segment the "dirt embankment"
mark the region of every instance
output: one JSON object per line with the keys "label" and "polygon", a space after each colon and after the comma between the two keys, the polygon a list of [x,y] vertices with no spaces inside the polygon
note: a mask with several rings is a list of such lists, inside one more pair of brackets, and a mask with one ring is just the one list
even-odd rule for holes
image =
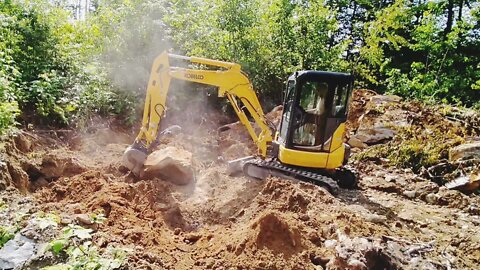
{"label": "dirt embankment", "polygon": [[[24,198],[11,187],[28,195],[34,211],[56,212],[66,223],[79,221],[75,218],[80,214],[103,213],[107,219],[101,224],[94,227],[93,242],[102,249],[112,245],[131,248],[124,269],[454,269],[477,269],[480,264],[480,240],[477,229],[480,224],[478,208],[480,201],[475,193],[467,195],[455,190],[450,190],[408,169],[398,168],[383,160],[369,159],[351,164],[359,171],[359,188],[355,190],[343,190],[338,197],[334,197],[320,187],[311,184],[273,178],[263,181],[227,176],[225,160],[240,157],[253,151],[247,134],[237,132],[235,123],[227,133],[217,135],[218,126],[184,132],[162,139],[159,148],[176,147],[192,153],[196,180],[187,185],[179,186],[159,178],[140,180],[133,178],[120,164],[122,152],[131,141],[130,136],[106,129],[100,129],[90,134],[73,136],[63,141],[33,134],[25,134],[14,143],[5,144],[3,156],[5,165],[3,171],[6,191],[0,193],[10,212],[0,214],[8,215],[23,207],[11,198]],[[363,125],[358,118],[372,118],[378,111],[367,113],[367,105],[374,92],[357,92],[348,127],[355,132]],[[368,150],[368,145],[366,150],[354,149],[358,154]]]}

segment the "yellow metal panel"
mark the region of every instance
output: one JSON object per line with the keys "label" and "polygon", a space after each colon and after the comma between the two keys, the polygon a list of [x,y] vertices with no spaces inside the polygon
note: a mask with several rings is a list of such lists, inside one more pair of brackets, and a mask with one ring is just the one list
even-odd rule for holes
{"label": "yellow metal panel", "polygon": [[331,149],[334,149],[334,151],[329,153],[327,152],[311,152],[300,150],[286,149],[284,145],[280,145],[278,157],[281,162],[290,165],[314,168],[329,169],[334,169],[342,166],[344,158],[345,152],[345,148],[343,142],[343,137],[345,130],[345,125],[343,122],[335,131],[332,138],[332,145]]}
{"label": "yellow metal panel", "polygon": [[[155,59],[151,69],[144,108],[142,126],[136,140],[137,143],[144,143],[147,148],[156,140],[157,135],[161,118],[166,108],[166,97],[169,90],[170,82],[172,78],[216,86],[218,87],[218,96],[228,98],[236,113],[240,120],[245,126],[258,148],[258,154],[265,158],[267,154],[267,147],[272,140],[273,135],[269,127],[260,103],[254,90],[247,76],[242,72],[239,64],[202,58],[196,57],[189,57],[171,54],[164,52]],[[171,67],[169,63],[169,57],[206,65],[210,65],[225,68],[216,70],[188,69],[177,67]],[[261,130],[259,134],[257,134],[252,124],[247,116],[241,108],[245,107]]]}
{"label": "yellow metal panel", "polygon": [[281,162],[286,164],[305,167],[318,168],[325,168],[327,163],[328,153],[316,152],[308,152],[299,150],[295,150],[286,148],[281,144],[279,150],[279,155],[278,157]]}
{"label": "yellow metal panel", "polygon": [[280,145],[278,158],[282,163],[297,166],[313,168],[328,169],[334,169],[342,166],[345,152],[345,149],[343,145],[331,153],[321,152],[310,152],[285,148],[283,145]]}
{"label": "yellow metal panel", "polygon": [[333,150],[335,150],[343,145],[343,139],[345,132],[345,123],[341,123],[335,131],[332,137],[332,144],[330,149]]}
{"label": "yellow metal panel", "polygon": [[327,164],[326,169],[334,169],[342,166],[343,164],[344,157],[345,153],[345,148],[343,144],[343,142],[341,146],[342,147],[337,148],[336,150],[329,154],[329,156]]}

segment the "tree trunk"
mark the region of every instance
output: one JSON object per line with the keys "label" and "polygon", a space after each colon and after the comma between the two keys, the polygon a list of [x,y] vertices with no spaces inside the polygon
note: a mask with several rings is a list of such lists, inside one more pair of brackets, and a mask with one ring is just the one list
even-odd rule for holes
{"label": "tree trunk", "polygon": [[463,10],[464,0],[460,0],[459,3],[459,11],[457,20],[459,21],[463,21],[462,20],[463,13],[462,15]]}
{"label": "tree trunk", "polygon": [[448,0],[447,11],[447,21],[446,26],[444,32],[445,37],[447,34],[451,32],[453,23],[454,7],[454,0]]}
{"label": "tree trunk", "polygon": [[351,52],[354,47],[355,42],[354,35],[354,28],[357,11],[357,4],[355,1],[351,1],[353,2],[353,10],[350,22],[350,26],[349,33],[351,40],[352,40],[350,44],[348,45],[347,54],[346,58],[349,59],[351,54]]}

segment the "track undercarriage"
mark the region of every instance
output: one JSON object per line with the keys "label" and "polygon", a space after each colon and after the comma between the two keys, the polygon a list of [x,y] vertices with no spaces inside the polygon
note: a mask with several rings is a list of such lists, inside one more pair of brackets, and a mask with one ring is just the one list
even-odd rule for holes
{"label": "track undercarriage", "polygon": [[231,175],[237,172],[242,172],[246,175],[258,179],[264,179],[270,176],[276,176],[281,178],[292,179],[309,182],[326,188],[330,193],[334,195],[338,194],[340,188],[352,188],[356,186],[356,175],[351,169],[344,167],[334,170],[326,170],[316,169],[286,165],[281,163],[275,159],[265,160],[251,156],[231,161],[229,163],[228,170]]}

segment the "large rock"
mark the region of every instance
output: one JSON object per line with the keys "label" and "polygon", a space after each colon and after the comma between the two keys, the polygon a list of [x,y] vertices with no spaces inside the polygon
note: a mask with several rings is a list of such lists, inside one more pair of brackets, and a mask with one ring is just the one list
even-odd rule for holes
{"label": "large rock", "polygon": [[148,156],[144,168],[143,178],[148,179],[156,177],[160,177],[175,184],[181,185],[185,185],[191,182],[194,178],[194,172],[192,166],[192,153],[185,150],[170,146],[156,151],[155,151]]}
{"label": "large rock", "polygon": [[26,153],[30,151],[32,147],[32,143],[27,137],[24,133],[18,133],[14,138],[14,142],[17,149],[24,153]]}
{"label": "large rock", "polygon": [[450,150],[449,154],[449,158],[451,161],[455,161],[461,159],[466,159],[475,158],[480,159],[480,140],[479,142],[475,142],[463,144],[455,147]]}
{"label": "large rock", "polygon": [[396,132],[393,130],[389,128],[383,127],[374,127],[370,128],[364,129],[359,129],[355,135],[351,136],[351,140],[359,141],[366,144],[371,145],[384,142],[391,139],[395,136]]}
{"label": "large rock", "polygon": [[371,102],[377,105],[382,105],[390,103],[397,103],[401,101],[402,99],[401,97],[394,95],[374,95],[376,96],[372,96],[370,100]]}
{"label": "large rock", "polygon": [[472,192],[479,189],[480,187],[480,172],[478,173],[473,173],[468,176],[461,176],[457,178],[452,181],[445,184],[445,187],[449,189],[456,189],[465,192]]}
{"label": "large rock", "polygon": [[18,233],[14,238],[6,243],[0,251],[0,269],[16,269],[21,267],[24,263],[35,255],[36,249],[36,245],[34,241]]}
{"label": "large rock", "polygon": [[369,146],[354,136],[352,136],[348,141],[347,143],[352,147],[357,148],[363,149],[368,147]]}
{"label": "large rock", "polygon": [[83,173],[87,170],[76,158],[69,157],[62,154],[54,153],[45,155],[42,159],[42,162],[39,169],[41,174],[47,178],[68,177]]}

